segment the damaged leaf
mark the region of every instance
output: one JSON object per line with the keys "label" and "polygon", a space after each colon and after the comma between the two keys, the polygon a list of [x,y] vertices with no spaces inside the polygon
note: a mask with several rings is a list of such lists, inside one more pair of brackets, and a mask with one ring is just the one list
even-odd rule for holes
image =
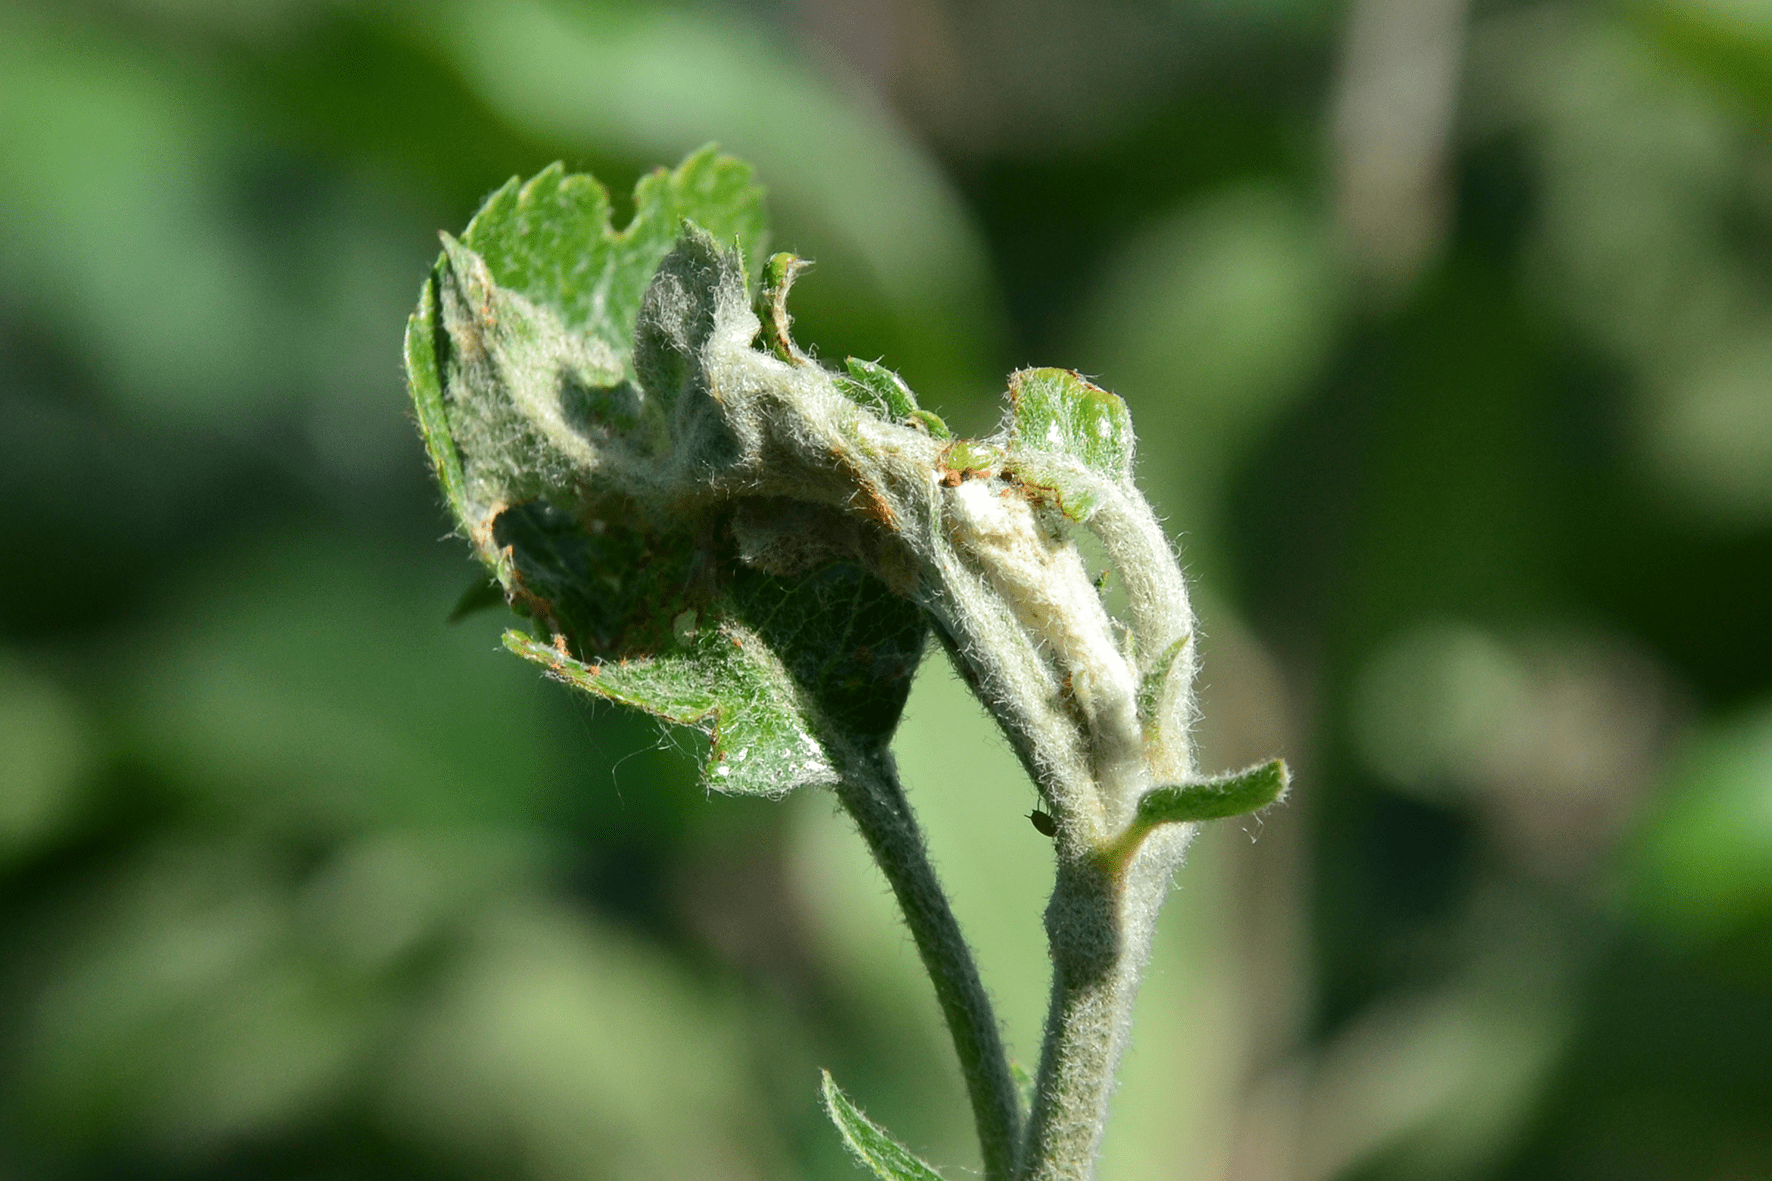
{"label": "damaged leaf", "polygon": [[[711,743],[703,779],[711,790],[775,796],[799,786],[835,782],[843,759],[885,743],[895,727],[924,648],[927,626],[918,608],[818,537],[799,548],[808,557],[789,568],[757,569],[742,561],[732,505],[718,496],[721,474],[755,463],[766,443],[757,413],[716,393],[708,368],[718,350],[744,352],[756,334],[745,264],[763,240],[759,193],[748,168],[708,149],[639,183],[634,222],[619,232],[610,228],[608,195],[594,180],[555,168],[495,192],[458,241],[449,236],[407,332],[408,374],[422,432],[452,512],[515,609],[535,621],[542,638],[511,631],[506,645],[580,689],[707,732]],[[824,518],[805,514],[814,533]]]}
{"label": "damaged leaf", "polygon": [[1135,439],[1125,401],[1071,371],[1049,368],[1020,370],[1010,377],[1009,467],[1025,485],[1050,492],[1067,518],[1083,522],[1093,514],[1106,487],[1130,482]]}

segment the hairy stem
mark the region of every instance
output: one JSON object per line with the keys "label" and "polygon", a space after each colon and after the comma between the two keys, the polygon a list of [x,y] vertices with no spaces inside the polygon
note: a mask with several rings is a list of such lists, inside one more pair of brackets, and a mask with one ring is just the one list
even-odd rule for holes
{"label": "hairy stem", "polygon": [[1045,916],[1053,965],[1053,987],[1035,1095],[1019,1177],[1027,1181],[1090,1181],[1099,1151],[1118,1065],[1127,1043],[1138,986],[1150,953],[1157,912],[1195,826],[1173,824],[1155,832],[1123,866],[1090,850],[1061,856],[1055,889]]}
{"label": "hairy stem", "polygon": [[969,948],[929,860],[924,840],[898,778],[890,753],[883,751],[868,758],[847,760],[846,773],[837,790],[840,802],[856,824],[894,893],[933,985],[950,1032],[969,1095],[988,1181],[1011,1181],[1015,1174],[1021,1127],[1020,1104],[994,1013]]}

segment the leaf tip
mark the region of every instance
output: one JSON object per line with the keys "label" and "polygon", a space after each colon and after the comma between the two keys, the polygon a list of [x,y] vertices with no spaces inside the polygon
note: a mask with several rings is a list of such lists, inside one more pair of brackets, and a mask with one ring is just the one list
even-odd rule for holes
{"label": "leaf tip", "polygon": [[1282,800],[1290,787],[1290,771],[1284,759],[1274,759],[1236,772],[1199,782],[1158,788],[1144,795],[1138,806],[1139,821],[1146,829],[1160,824],[1191,822],[1226,818],[1258,811]]}
{"label": "leaf tip", "polygon": [[838,1129],[851,1153],[881,1181],[941,1181],[940,1173],[912,1153],[882,1128],[870,1121],[837,1086],[828,1070],[821,1070],[821,1093],[827,1113]]}

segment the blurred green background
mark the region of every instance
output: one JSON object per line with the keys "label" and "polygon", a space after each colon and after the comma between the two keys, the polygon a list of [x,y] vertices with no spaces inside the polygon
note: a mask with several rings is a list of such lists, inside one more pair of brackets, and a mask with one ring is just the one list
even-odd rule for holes
{"label": "blurred green background", "polygon": [[[572,697],[499,649],[499,613],[443,623],[474,571],[447,526],[406,409],[398,342],[440,228],[458,229],[490,188],[560,157],[625,193],[639,174],[713,139],[755,163],[770,192],[775,245],[819,260],[795,293],[800,333],[827,357],[882,356],[964,429],[988,430],[1006,371],[1027,364],[1076,366],[1127,397],[1143,437],[1139,478],[1178,535],[1205,617],[1202,750],[1212,770],[1283,752],[1298,771],[1289,806],[1206,833],[1166,910],[1101,1168],[1107,1180],[1329,1181],[1336,1178],[1772,1179],[1772,6],[1747,0],[1510,3],[1485,0],[607,0],[7,0],[0,4],[0,1154],[0,1179],[855,1178],[814,1099],[819,1065],[952,1178],[977,1165],[960,1087],[929,991],[883,886],[828,798],[706,800],[694,781],[691,738]],[[1049,846],[1022,817],[1035,796],[980,711],[932,658],[896,748],[1021,1063],[1033,1065],[1043,1007]]]}

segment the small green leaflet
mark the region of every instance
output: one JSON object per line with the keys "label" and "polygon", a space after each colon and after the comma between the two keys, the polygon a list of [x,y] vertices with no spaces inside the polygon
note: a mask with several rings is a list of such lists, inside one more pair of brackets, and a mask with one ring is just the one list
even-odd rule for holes
{"label": "small green leaflet", "polygon": [[1103,854],[1108,865],[1122,870],[1153,830],[1163,825],[1221,819],[1257,811],[1283,798],[1289,785],[1289,770],[1283,760],[1275,760],[1211,779],[1156,788],[1146,793],[1139,801],[1133,823]]}
{"label": "small green leaflet", "polygon": [[811,358],[794,343],[791,333],[792,317],[787,310],[788,295],[798,275],[811,268],[811,263],[787,252],[772,255],[764,267],[762,296],[758,309],[766,341],[779,359],[795,365],[812,364]]}
{"label": "small green leaflet", "polygon": [[839,1130],[848,1148],[881,1181],[943,1181],[939,1173],[912,1153],[864,1115],[837,1086],[829,1072],[822,1073],[822,1095],[827,1112]]}
{"label": "small green leaflet", "polygon": [[677,244],[686,218],[748,258],[760,258],[765,234],[761,192],[748,165],[706,147],[673,171],[657,170],[636,185],[634,219],[620,232],[611,228],[608,194],[594,178],[553,166],[524,184],[514,179],[491,196],[458,240],[448,239],[407,328],[407,371],[421,430],[451,507],[484,553],[487,543],[474,529],[494,506],[533,499],[540,485],[569,483],[573,470],[600,463],[645,467],[668,442],[658,400],[633,385],[635,329],[643,299],[661,263]]}
{"label": "small green leaflet", "polygon": [[1098,504],[1105,486],[1126,484],[1131,478],[1134,437],[1125,401],[1067,369],[1021,369],[1009,381],[1010,415],[1008,434],[1009,467],[1025,484],[1052,493],[1065,515],[1080,522],[1090,518]]}
{"label": "small green leaflet", "polygon": [[[851,356],[844,362],[848,374],[836,376],[836,388],[852,401],[890,422],[912,422],[939,439],[951,437],[945,422],[932,412],[919,407],[912,391],[897,373],[878,363]],[[763,296],[758,309],[765,338],[777,357],[794,365],[813,364],[812,358],[793,341],[791,333],[792,318],[786,307],[788,295],[797,277],[813,264],[786,252],[772,256],[764,269]]]}
{"label": "small green leaflet", "polygon": [[942,451],[939,462],[943,472],[952,473],[950,479],[993,475],[1003,460],[1003,454],[1000,449],[983,440],[967,439],[954,439]]}
{"label": "small green leaflet", "polygon": [[1135,825],[1148,829],[1159,824],[1227,818],[1255,811],[1274,803],[1284,795],[1289,783],[1289,772],[1284,760],[1274,760],[1205,781],[1154,789],[1139,800]]}
{"label": "small green leaflet", "polygon": [[1138,716],[1150,735],[1158,706],[1162,700],[1179,657],[1191,641],[1191,635],[1182,635],[1162,652],[1141,679],[1137,700]]}
{"label": "small green leaflet", "polygon": [[1009,390],[1013,418],[1010,449],[1021,452],[1036,452],[1062,457],[1087,467],[1110,480],[1122,480],[1130,477],[1133,454],[1133,435],[1129,414],[1122,398],[1096,386],[1073,371],[1049,368],[1020,370],[1010,377]]}
{"label": "small green leaflet", "polygon": [[909,418],[919,410],[914,395],[898,374],[879,364],[851,356],[846,359],[847,378],[839,378],[838,387],[852,400],[891,421],[899,421]]}
{"label": "small green leaflet", "polygon": [[550,506],[530,503],[499,515],[494,533],[512,556],[518,599],[557,636],[551,644],[514,631],[506,635],[507,648],[544,666],[556,678],[593,694],[708,732],[712,742],[704,777],[708,788],[731,794],[782,795],[796,787],[833,783],[838,777],[831,745],[884,743],[894,730],[924,651],[928,627],[921,612],[857,565],[835,561],[793,577],[777,578],[737,565],[717,575],[723,584],[708,590],[707,556],[686,536],[656,537],[611,521],[593,534]]}

